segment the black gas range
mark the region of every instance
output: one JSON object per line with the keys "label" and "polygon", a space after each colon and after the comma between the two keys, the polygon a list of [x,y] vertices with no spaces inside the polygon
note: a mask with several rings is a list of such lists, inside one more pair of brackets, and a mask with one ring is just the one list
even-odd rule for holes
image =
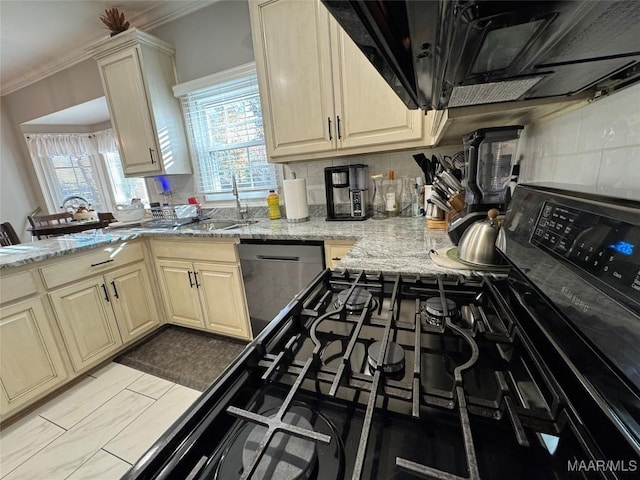
{"label": "black gas range", "polygon": [[607,203],[593,194],[568,195],[555,187],[517,187],[500,239],[501,249],[513,267],[506,278],[447,275],[421,276],[326,270],[294,298],[210,388],[137,463],[124,478],[209,479],[462,479],[637,478],[640,459],[640,212],[635,202]]}

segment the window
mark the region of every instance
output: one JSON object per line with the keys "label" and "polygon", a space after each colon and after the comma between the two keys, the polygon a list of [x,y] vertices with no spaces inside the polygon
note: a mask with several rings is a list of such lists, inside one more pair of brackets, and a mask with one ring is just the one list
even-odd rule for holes
{"label": "window", "polygon": [[144,203],[149,201],[144,178],[125,178],[113,137],[112,131],[108,130],[94,135],[80,134],[29,134],[27,140],[38,178],[50,212],[58,212],[66,197],[75,196],[83,197],[96,211],[110,211],[115,203],[130,203],[131,198],[141,198]]}
{"label": "window", "polygon": [[196,182],[198,193],[204,194],[207,201],[222,197],[232,189],[231,175],[235,174],[239,191],[258,192],[262,195],[266,191],[277,186],[276,168],[267,162],[266,148],[264,142],[264,132],[255,66],[243,66],[231,72],[215,75],[212,86],[194,89],[181,95],[196,173]]}
{"label": "window", "polygon": [[68,155],[56,155],[50,158],[55,176],[54,183],[59,187],[52,192],[57,205],[61,206],[65,198],[72,196],[78,196],[84,198],[94,209],[104,211],[107,205],[103,194],[100,187],[100,181],[95,167],[90,156],[85,154],[80,156]]}

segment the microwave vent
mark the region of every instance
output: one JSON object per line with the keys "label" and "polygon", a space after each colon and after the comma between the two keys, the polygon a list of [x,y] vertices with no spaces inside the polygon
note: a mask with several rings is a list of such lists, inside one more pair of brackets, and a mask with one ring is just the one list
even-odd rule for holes
{"label": "microwave vent", "polygon": [[457,86],[453,88],[448,107],[460,107],[481,104],[493,103],[511,101],[517,100],[545,77],[543,76],[535,76],[522,79],[471,85]]}

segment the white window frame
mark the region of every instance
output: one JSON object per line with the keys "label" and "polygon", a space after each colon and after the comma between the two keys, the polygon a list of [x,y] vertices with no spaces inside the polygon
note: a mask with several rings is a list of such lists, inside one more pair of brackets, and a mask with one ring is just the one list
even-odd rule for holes
{"label": "white window frame", "polygon": [[[55,169],[51,163],[51,157],[46,157],[35,155],[31,155],[32,163],[49,213],[57,213],[61,212],[61,206],[57,198],[57,193],[60,189]],[[113,210],[116,204],[114,187],[110,176],[106,158],[100,154],[92,140],[93,149],[87,153],[91,166],[97,178],[97,185],[96,187],[103,199],[104,205],[102,205],[101,211],[108,212]],[[94,134],[66,134],[48,133],[44,135],[74,135],[85,136],[91,140]],[[28,142],[30,136],[39,134],[35,133],[28,133],[23,135]],[[150,199],[149,189],[145,181],[145,187],[147,190],[147,197]]]}
{"label": "white window frame", "polygon": [[[188,94],[223,83],[256,74],[256,66],[254,61],[246,64],[201,78],[174,86],[173,90],[174,96],[181,100],[183,107],[183,111],[186,111],[185,98]],[[260,189],[254,189],[248,190],[239,188],[239,194],[243,203],[263,203],[270,189],[278,188],[282,178],[282,165],[270,164],[267,159],[267,164],[273,168],[274,174],[274,185]],[[200,170],[198,149],[195,145],[194,134],[188,126],[188,121],[185,117],[187,125],[189,144],[194,165],[194,184],[198,185],[200,181],[201,170]],[[222,202],[227,203],[234,198],[229,189],[221,192],[196,192],[204,196],[205,203],[217,203]],[[256,143],[256,145],[264,145],[266,155],[266,146],[264,141]],[[248,200],[254,200],[254,202],[245,202]],[[230,146],[225,146],[225,151]]]}

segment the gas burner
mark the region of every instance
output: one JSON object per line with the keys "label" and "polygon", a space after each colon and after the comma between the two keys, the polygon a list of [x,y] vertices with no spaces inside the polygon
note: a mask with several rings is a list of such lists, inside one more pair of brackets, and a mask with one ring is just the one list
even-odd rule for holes
{"label": "gas burner", "polygon": [[361,313],[368,300],[371,299],[371,306],[374,311],[377,307],[378,303],[372,294],[365,289],[360,287],[356,287],[349,296],[350,289],[346,289],[339,292],[338,297],[334,304],[334,308],[338,309],[344,306],[349,314]]}
{"label": "gas burner", "polygon": [[[270,478],[286,480],[304,480],[309,479],[314,470],[317,459],[317,450],[315,441],[294,436],[283,432],[275,434],[251,478]],[[243,468],[248,468],[252,463],[255,453],[268,428],[257,424],[251,431],[244,444],[242,456]],[[309,430],[313,430],[312,424],[298,413],[289,412],[284,415],[284,422]]]}
{"label": "gas burner", "polygon": [[[405,353],[403,348],[398,343],[390,342],[386,351],[385,357],[382,363],[382,369],[384,373],[394,373],[404,370],[405,362]],[[368,351],[368,363],[372,370],[376,369],[379,363],[380,353],[383,345],[381,341],[376,341],[369,346]]]}
{"label": "gas burner", "polygon": [[[298,480],[317,479],[343,479],[344,469],[344,446],[334,426],[324,415],[301,404],[292,406],[284,416],[283,422],[330,436],[332,441],[328,444],[280,432],[276,433],[270,442],[251,479],[294,479]],[[256,451],[266,432],[266,427],[246,422],[239,428],[225,450],[219,462],[214,466],[215,472],[213,476],[214,480],[223,480],[239,478],[244,470],[251,465]],[[270,408],[260,414],[271,417],[278,413],[278,408]]]}
{"label": "gas burner", "polygon": [[[347,350],[349,341],[348,337],[343,339],[335,340],[328,343],[322,350],[320,356],[323,365],[336,369],[342,364],[342,360]],[[359,371],[364,364],[364,359],[366,356],[365,345],[359,342],[356,342],[350,356],[351,367],[352,371]]]}
{"label": "gas burner", "polygon": [[[436,326],[442,326],[444,319],[444,313],[441,297],[432,297],[427,299],[424,305],[420,309],[421,318],[429,324]],[[448,316],[454,319],[458,317],[459,313],[456,303],[449,299],[445,298],[446,305]]]}

